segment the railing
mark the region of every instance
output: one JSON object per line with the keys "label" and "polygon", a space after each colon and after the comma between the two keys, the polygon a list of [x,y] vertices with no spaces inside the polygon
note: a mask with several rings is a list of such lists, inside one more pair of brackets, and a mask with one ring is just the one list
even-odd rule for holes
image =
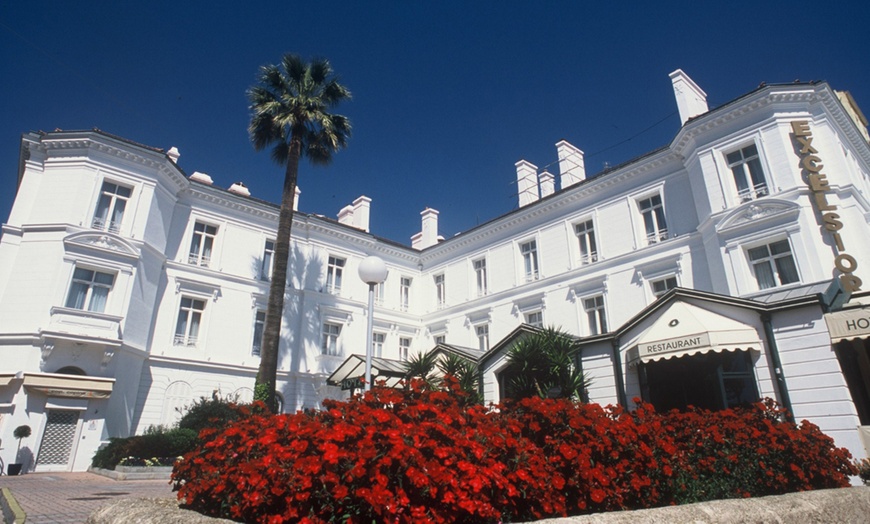
{"label": "railing", "polygon": [[197,265],[203,267],[209,267],[210,259],[210,255],[201,255],[197,253],[189,253],[188,263],[192,265]]}
{"label": "railing", "polygon": [[738,197],[741,203],[744,203],[769,195],[769,191],[765,183],[763,183],[753,187],[742,190],[738,192]]}
{"label": "railing", "polygon": [[668,232],[667,228],[662,228],[655,232],[647,234],[646,238],[648,244],[653,244],[667,240],[668,236]]}
{"label": "railing", "polygon": [[108,220],[103,219],[98,217],[94,217],[92,224],[92,228],[117,234],[120,230],[121,223]]}
{"label": "railing", "polygon": [[175,346],[196,347],[197,345],[197,337],[191,335],[175,334],[173,342]]}
{"label": "railing", "polygon": [[597,252],[593,251],[593,252],[586,254],[581,254],[581,264],[585,265],[593,263],[598,261],[598,256]]}

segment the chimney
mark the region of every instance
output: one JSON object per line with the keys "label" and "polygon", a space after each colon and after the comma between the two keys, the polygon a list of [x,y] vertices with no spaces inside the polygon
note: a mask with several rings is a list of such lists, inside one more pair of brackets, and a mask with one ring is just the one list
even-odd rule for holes
{"label": "chimney", "polygon": [[518,195],[519,199],[519,207],[523,207],[536,201],[539,199],[537,171],[536,166],[524,160],[521,160],[515,164],[517,172]]}
{"label": "chimney", "polygon": [[177,162],[180,157],[180,153],[178,149],[175,146],[171,147],[167,153],[168,158],[169,157],[172,162],[177,164]]}
{"label": "chimney", "polygon": [[241,182],[237,182],[233,184],[228,188],[229,192],[243,196],[249,197],[251,194],[245,185]]}
{"label": "chimney", "polygon": [[539,175],[540,183],[540,187],[541,199],[552,194],[555,192],[555,187],[554,176],[548,172],[544,171]]}
{"label": "chimney", "polygon": [[352,226],[354,225],[353,221],[354,209],[352,205],[348,205],[341,209],[338,215],[338,219],[339,223]]}
{"label": "chimney", "polygon": [[422,222],[422,228],[421,232],[416,234],[411,238],[412,242],[412,248],[421,250],[431,246],[437,244],[439,240],[438,231],[438,211],[427,207],[421,212]]}
{"label": "chimney", "polygon": [[197,171],[190,175],[189,179],[208,185],[213,185],[213,180],[209,175]]}
{"label": "chimney", "polygon": [[586,176],[585,169],[584,153],[573,145],[564,140],[562,140],[556,144],[559,163],[561,190],[585,180]]}
{"label": "chimney", "polygon": [[680,68],[669,75],[672,81],[675,96],[682,124],[684,124],[691,118],[705,113],[709,110],[706,99],[706,93],[687,75]]}
{"label": "chimney", "polygon": [[354,226],[367,232],[369,232],[370,215],[370,208],[371,198],[364,196],[359,197],[353,201],[353,211],[352,213]]}
{"label": "chimney", "polygon": [[299,210],[298,209],[299,199],[301,192],[301,191],[298,186],[295,189],[295,195],[294,199],[293,208],[294,212]]}

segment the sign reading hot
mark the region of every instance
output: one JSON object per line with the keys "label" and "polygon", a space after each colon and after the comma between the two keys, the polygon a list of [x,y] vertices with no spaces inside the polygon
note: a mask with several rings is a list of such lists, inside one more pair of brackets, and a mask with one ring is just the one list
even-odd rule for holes
{"label": "sign reading hot", "polygon": [[827,196],[831,191],[827,177],[822,171],[824,166],[816,148],[812,145],[813,137],[808,121],[803,120],[791,122],[794,136],[800,147],[801,167],[808,172],[807,182],[813,193],[813,199],[815,206],[821,214],[823,228],[830,233],[838,253],[834,260],[834,265],[841,274],[839,279],[843,289],[848,292],[861,291],[862,280],[854,273],[858,265],[856,259],[847,253],[843,241],[840,231],[844,226],[837,211],[837,205],[827,202]]}

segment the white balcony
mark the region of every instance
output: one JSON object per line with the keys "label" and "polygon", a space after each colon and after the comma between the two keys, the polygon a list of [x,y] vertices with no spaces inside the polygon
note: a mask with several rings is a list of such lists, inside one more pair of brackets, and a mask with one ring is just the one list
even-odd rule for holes
{"label": "white balcony", "polygon": [[112,345],[121,345],[122,335],[120,327],[123,317],[101,313],[70,308],[56,306],[51,308],[49,325],[47,329],[42,330],[41,334],[57,338],[73,340],[80,342],[91,342]]}

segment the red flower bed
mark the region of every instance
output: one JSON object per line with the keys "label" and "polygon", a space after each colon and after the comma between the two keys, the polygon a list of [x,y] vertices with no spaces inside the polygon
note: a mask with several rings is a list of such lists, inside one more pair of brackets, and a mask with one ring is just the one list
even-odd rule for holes
{"label": "red flower bed", "polygon": [[[248,522],[505,522],[619,509],[653,507],[711,495],[733,497],[848,485],[847,474],[853,474],[847,451],[834,448],[832,440],[807,423],[799,427],[776,420],[777,411],[763,405],[746,411],[671,413],[659,415],[646,405],[632,412],[559,400],[529,399],[492,408],[467,404],[458,393],[414,388],[410,391],[377,388],[363,398],[327,403],[325,411],[273,416],[250,415],[221,433],[205,429],[201,435],[207,442],[177,464],[172,478],[187,506],[206,514]],[[761,475],[755,482],[709,482],[721,477]]]}

